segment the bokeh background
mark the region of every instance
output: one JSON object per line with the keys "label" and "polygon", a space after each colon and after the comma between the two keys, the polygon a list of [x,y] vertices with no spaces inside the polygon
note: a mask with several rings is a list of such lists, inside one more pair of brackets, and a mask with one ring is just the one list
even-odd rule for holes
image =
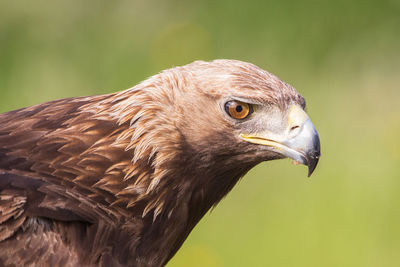
{"label": "bokeh background", "polygon": [[128,88],[163,69],[200,59],[231,58],[252,62],[272,72],[298,89],[307,100],[309,113],[320,134],[323,154],[320,164],[311,179],[306,178],[306,167],[292,166],[287,160],[263,163],[251,170],[217,208],[205,216],[167,266],[400,266],[400,0],[329,1],[306,0],[302,1],[273,0],[245,1],[232,0],[214,1],[153,0],[121,1],[94,0],[16,1],[0,0],[0,112],[31,105],[59,98],[106,93]]}

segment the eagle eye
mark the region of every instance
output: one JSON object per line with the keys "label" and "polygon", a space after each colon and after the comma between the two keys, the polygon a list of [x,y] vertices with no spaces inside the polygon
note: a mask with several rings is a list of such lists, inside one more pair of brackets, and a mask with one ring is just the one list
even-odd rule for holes
{"label": "eagle eye", "polygon": [[250,105],[246,103],[232,100],[225,103],[225,110],[228,114],[230,116],[235,119],[241,120],[247,118],[253,111],[253,107]]}

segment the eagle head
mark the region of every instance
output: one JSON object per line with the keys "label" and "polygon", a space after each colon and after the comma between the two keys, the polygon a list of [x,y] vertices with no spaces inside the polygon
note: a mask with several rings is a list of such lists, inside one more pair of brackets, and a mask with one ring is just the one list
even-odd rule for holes
{"label": "eagle head", "polygon": [[251,166],[263,161],[288,157],[309,167],[308,176],[312,174],[318,162],[320,155],[320,143],[318,134],[310,119],[305,111],[305,100],[294,88],[273,75],[252,64],[231,60],[216,60],[212,62],[198,61],[186,66],[171,71],[170,74],[179,73],[185,79],[177,79],[183,82],[176,85],[177,94],[172,104],[176,108],[175,113],[181,117],[175,120],[183,123],[178,128],[194,153],[193,157],[199,162],[207,163],[207,168],[214,166],[218,169],[228,170],[237,166]]}
{"label": "eagle head", "polygon": [[[134,129],[129,148],[134,147],[134,162],[144,157],[152,159],[154,167],[175,162],[179,167],[186,166],[186,171],[195,170],[213,177],[234,171],[240,173],[263,161],[278,159],[288,157],[309,167],[308,176],[314,171],[320,156],[320,144],[317,131],[305,111],[305,100],[293,87],[266,71],[252,64],[233,60],[215,60],[211,62],[197,61],[188,65],[167,70],[149,79],[137,86],[120,94],[119,97],[125,99],[112,107],[112,111],[121,122],[130,121],[130,128]],[[165,166],[164,170],[174,168]]]}

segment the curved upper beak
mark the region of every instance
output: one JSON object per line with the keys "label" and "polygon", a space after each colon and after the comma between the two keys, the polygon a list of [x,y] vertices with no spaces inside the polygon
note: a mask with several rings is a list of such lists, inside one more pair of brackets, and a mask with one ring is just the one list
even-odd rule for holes
{"label": "curved upper beak", "polygon": [[275,151],[300,163],[308,166],[308,177],[312,174],[316,167],[320,157],[320,142],[318,134],[313,124],[307,114],[298,106],[291,106],[288,116],[287,130],[282,135],[273,135],[268,133],[247,135],[241,133],[240,138],[248,142],[269,146]]}
{"label": "curved upper beak", "polygon": [[310,119],[307,119],[305,123],[301,127],[301,129],[298,134],[294,137],[283,142],[284,145],[288,148],[284,154],[285,155],[303,164],[308,166],[308,177],[312,174],[316,167],[318,163],[320,156],[320,143],[319,136],[313,124]]}

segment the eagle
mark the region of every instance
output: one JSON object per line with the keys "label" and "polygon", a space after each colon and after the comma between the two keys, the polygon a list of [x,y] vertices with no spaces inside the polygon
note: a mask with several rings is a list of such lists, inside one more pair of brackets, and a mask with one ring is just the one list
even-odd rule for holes
{"label": "eagle", "polygon": [[251,168],[263,161],[286,158],[308,166],[308,176],[314,171],[320,156],[320,143],[317,131],[305,111],[305,100],[295,89],[272,74],[250,63],[222,59],[208,62],[196,61],[190,64],[165,70],[127,90],[109,94],[58,100],[0,114],[0,266],[163,266],[173,257],[191,231],[207,211],[218,203]]}

